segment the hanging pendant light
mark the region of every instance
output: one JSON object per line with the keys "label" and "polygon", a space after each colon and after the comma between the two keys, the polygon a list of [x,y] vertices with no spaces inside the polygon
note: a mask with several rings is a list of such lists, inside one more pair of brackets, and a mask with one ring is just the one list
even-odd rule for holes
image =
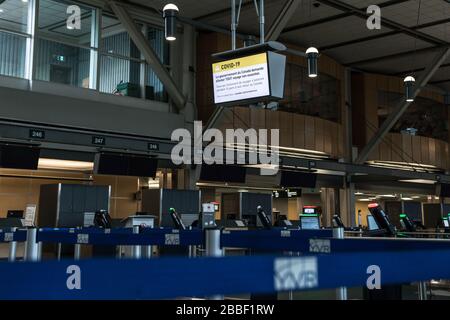
{"label": "hanging pendant light", "polygon": [[318,60],[319,54],[318,50],[314,47],[311,47],[306,50],[306,54],[308,67],[308,75],[310,78],[314,78],[318,76]]}
{"label": "hanging pendant light", "polygon": [[404,80],[405,91],[406,101],[409,102],[413,102],[414,100],[414,94],[415,78],[411,76],[407,76]]}
{"label": "hanging pendant light", "polygon": [[165,39],[168,41],[175,41],[176,39],[176,28],[177,16],[179,11],[178,7],[174,4],[167,4],[163,9],[163,16],[165,23]]}

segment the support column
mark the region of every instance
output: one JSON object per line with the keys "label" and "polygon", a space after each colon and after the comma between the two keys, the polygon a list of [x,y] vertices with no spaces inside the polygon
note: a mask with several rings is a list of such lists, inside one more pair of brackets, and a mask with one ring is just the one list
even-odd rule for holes
{"label": "support column", "polygon": [[[132,248],[132,258],[135,259],[140,259],[141,257],[141,246],[139,245],[133,245]],[[139,226],[133,226],[133,234],[139,234]]]}
{"label": "support column", "polygon": [[355,188],[354,183],[347,183],[346,181],[344,189],[340,191],[341,198],[346,200],[340,202],[341,208],[340,206],[341,212],[341,218],[346,226],[353,227],[357,226],[356,225],[355,202]]}
{"label": "support column", "polygon": [[345,158],[346,162],[351,163],[353,162],[353,141],[352,137],[353,133],[352,126],[352,99],[351,76],[351,70],[346,67],[345,72],[344,84],[345,92],[344,118],[345,120],[344,125],[345,131],[344,129],[345,154]]}
{"label": "support column", "polygon": [[[337,300],[348,300],[347,293],[347,288],[345,287],[340,287],[336,289],[336,294]],[[344,239],[344,228],[333,228],[333,238],[340,239]]]}
{"label": "support column", "polygon": [[329,188],[322,188],[321,191],[322,216],[322,224],[325,226],[331,226],[332,224],[332,218],[336,210],[335,205],[335,200],[336,196],[333,189]]}
{"label": "support column", "polygon": [[25,249],[24,260],[27,261],[39,261],[40,259],[40,247],[37,241],[37,228],[31,228],[27,229],[27,236],[26,240]]}
{"label": "support column", "polygon": [[74,260],[80,260],[81,256],[81,244],[75,244],[74,247]]}
{"label": "support column", "polygon": [[193,27],[189,25],[184,25],[184,29],[182,41],[182,92],[186,99],[186,104],[183,113],[189,129],[193,128],[193,122],[196,118],[197,114],[195,104],[195,80],[196,58],[196,36],[195,31]]}
{"label": "support column", "polygon": [[91,33],[90,46],[93,48],[97,48],[97,50],[93,49],[90,49],[90,59],[89,82],[89,89],[99,90],[99,84],[100,74],[99,69],[100,65],[99,52],[100,48],[99,48],[101,41],[100,42],[101,36],[101,18],[102,16],[101,9],[94,10],[91,21]]}
{"label": "support column", "polygon": [[[205,246],[206,256],[211,257],[222,257],[223,255],[223,249],[221,248],[220,239],[221,233],[220,229],[206,229],[205,232]],[[208,298],[211,300],[222,300],[225,298],[221,295],[215,295]]]}
{"label": "support column", "polygon": [[[13,262],[16,260],[17,252],[17,241],[11,241],[9,244],[9,249],[8,260],[9,262]],[[11,232],[14,234],[17,230],[17,228],[11,228]]]}
{"label": "support column", "polygon": [[[140,83],[141,99],[145,99],[149,97],[146,97],[146,86],[148,75],[148,71],[147,64],[141,62],[140,67]],[[148,26],[145,22],[142,26],[141,31],[145,38],[147,38],[148,28]],[[140,58],[145,61],[145,57],[141,51],[141,55]]]}
{"label": "support column", "polygon": [[26,40],[25,75],[25,79],[30,80],[30,88],[32,85],[32,78],[34,73],[35,67],[34,63],[35,59],[36,52],[35,48],[37,43],[35,40],[35,34],[38,27],[37,24],[37,18],[39,14],[39,0],[28,0],[28,10],[27,33],[31,35]]}

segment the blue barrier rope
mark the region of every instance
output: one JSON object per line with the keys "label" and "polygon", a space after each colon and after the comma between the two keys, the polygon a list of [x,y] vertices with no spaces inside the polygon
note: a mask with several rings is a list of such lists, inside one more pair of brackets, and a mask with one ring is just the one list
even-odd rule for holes
{"label": "blue barrier rope", "polygon": [[322,238],[328,238],[332,237],[332,229],[314,230],[296,230],[275,229],[271,230],[236,231],[223,231],[221,237],[221,247],[245,248],[262,250],[308,252],[309,250],[309,239]]}
{"label": "blue barrier rope", "polygon": [[253,231],[226,231],[221,234],[221,243],[222,247],[244,248],[269,251],[289,251],[307,253],[334,253],[343,252],[366,251],[370,252],[375,251],[434,250],[441,250],[450,249],[450,241],[441,239],[374,238],[351,238],[339,239],[331,238],[332,234],[332,230],[293,230],[289,231],[285,230],[257,230]]}
{"label": "blue barrier rope", "polygon": [[101,245],[156,245],[160,246],[169,245],[179,245],[183,246],[196,245],[202,245],[204,240],[203,230],[180,230],[163,228],[159,229],[143,228],[140,234],[133,234],[131,228],[107,229],[91,228],[69,229],[61,229],[43,228],[38,231],[37,241],[47,243],[78,244]]}
{"label": "blue barrier rope", "polygon": [[[295,230],[273,229],[271,230],[234,231],[223,231],[221,238],[222,247],[242,248],[269,251],[290,251],[308,253],[326,253],[364,251],[436,250],[450,249],[450,241],[439,239],[403,239],[381,238],[358,238],[332,239],[332,230],[328,229],[318,230]],[[143,228],[140,234],[133,234],[132,228],[117,228],[113,229],[91,228],[40,228],[37,237],[37,242],[52,243],[102,245],[155,245],[159,246],[172,245],[179,245],[184,246],[204,244],[204,233],[201,229],[185,230],[179,230],[168,228]],[[22,242],[26,240],[26,230],[20,229],[13,232],[9,229],[2,229],[0,233],[0,243],[14,241]]]}
{"label": "blue barrier rope", "polygon": [[[259,256],[191,259],[183,258],[165,258],[149,260],[102,260],[52,261],[36,263],[0,263],[0,299],[161,299],[191,296],[199,297],[220,294],[267,293],[291,290],[317,290],[335,288],[344,286],[351,287],[365,286],[373,275],[374,266],[378,270],[381,286],[434,279],[450,279],[450,250],[433,250],[433,251],[350,253],[296,257]],[[11,277],[15,274],[21,276]]]}

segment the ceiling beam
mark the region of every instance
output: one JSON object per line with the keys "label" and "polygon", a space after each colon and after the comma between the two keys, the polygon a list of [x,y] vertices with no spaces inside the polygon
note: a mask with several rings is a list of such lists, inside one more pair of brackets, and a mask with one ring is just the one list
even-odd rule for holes
{"label": "ceiling beam", "polygon": [[448,79],[446,79],[438,80],[430,82],[430,84],[434,85],[439,84],[450,82],[450,78]]}
{"label": "ceiling beam", "polygon": [[[412,102],[401,101],[394,109],[380,127],[363,149],[355,161],[355,163],[360,164],[364,163],[367,159],[369,155],[396,123]],[[429,65],[416,83],[413,93],[413,97],[415,97],[419,94],[423,87],[425,87],[431,78],[435,73],[439,67],[450,55],[450,47],[441,50],[440,51],[430,65]]]}
{"label": "ceiling beam", "polygon": [[[406,75],[410,73],[415,73],[420,72],[426,69],[424,68],[418,68],[417,69],[409,70],[400,72],[396,72],[396,73],[391,75],[396,76],[401,76]],[[442,64],[440,67],[440,69],[448,67],[450,67],[450,63],[445,63],[447,64]]]}
{"label": "ceiling beam", "polygon": [[[387,27],[391,29],[397,30],[421,40],[431,43],[435,45],[444,45],[448,43],[443,40],[421,32],[408,27],[386,18],[381,18],[381,25]],[[316,0],[324,4],[340,10],[346,12],[352,13],[353,15],[365,20],[369,17],[365,9],[360,9],[351,5],[342,2],[338,0]]]}
{"label": "ceiling beam", "polygon": [[327,17],[296,25],[286,28],[283,30],[282,34],[285,34],[293,31],[297,31],[308,27],[315,26],[326,23],[338,20],[344,18],[352,16],[352,13],[345,12],[347,13],[343,13],[336,15]]}
{"label": "ceiling beam", "polygon": [[[219,18],[223,18],[225,14],[226,15],[231,15],[231,10],[232,6],[216,11],[200,16],[194,18],[194,20],[213,20]],[[241,5],[241,10],[255,5],[253,0],[245,1],[243,0],[242,7]]]}
{"label": "ceiling beam", "polygon": [[286,0],[285,3],[272,24],[269,28],[265,37],[265,41],[276,41],[279,37],[286,26],[297,9],[301,2],[301,0]]}
{"label": "ceiling beam", "polygon": [[446,46],[433,46],[421,49],[415,50],[409,50],[396,53],[387,55],[370,58],[356,61],[348,62],[343,65],[350,67],[372,63],[378,62],[380,61],[398,58],[403,58],[408,55],[418,54],[425,53],[439,49],[448,47],[448,45],[444,45]]}
{"label": "ceiling beam", "polygon": [[[372,36],[359,38],[343,42],[333,44],[321,47],[319,51],[324,51],[333,49],[345,46],[352,45],[364,42],[375,40],[386,37],[396,35],[402,33],[402,32],[398,30],[387,32],[379,34]],[[450,23],[450,18],[446,18],[448,19],[444,19],[412,27],[413,30],[417,30],[421,29],[435,26],[443,24]]]}
{"label": "ceiling beam", "polygon": [[109,4],[111,8],[135,44],[143,55],[146,61],[164,85],[168,93],[174,104],[179,111],[185,107],[186,99],[168,71],[164,65],[162,64],[157,55],[151,47],[148,40],[144,36],[128,13],[127,10],[115,1],[111,1]]}
{"label": "ceiling beam", "polygon": [[[334,21],[348,17],[353,16],[353,12],[346,11],[346,12],[339,14],[320,19],[305,23],[292,26],[283,30],[282,34],[283,34],[294,31],[313,26],[317,26],[317,25]],[[391,0],[377,5],[381,8],[383,8],[410,1],[411,0]]]}

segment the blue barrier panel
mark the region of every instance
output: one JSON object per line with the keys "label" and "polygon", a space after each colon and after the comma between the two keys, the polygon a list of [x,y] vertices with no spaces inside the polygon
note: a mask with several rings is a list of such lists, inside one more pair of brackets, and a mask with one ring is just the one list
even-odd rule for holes
{"label": "blue barrier panel", "polygon": [[[354,253],[337,254],[297,257],[256,256],[244,257],[206,258],[189,259],[183,258],[165,258],[149,260],[93,260],[10,263],[0,263],[0,299],[160,299],[191,296],[200,297],[219,294],[265,293],[290,290],[314,290],[334,288],[343,286],[350,287],[365,286],[377,270],[382,287],[387,284],[404,283],[434,279],[450,279],[450,250],[432,250],[434,251]],[[10,276],[16,274],[21,276]]]}
{"label": "blue barrier panel", "polygon": [[296,230],[274,229],[272,230],[235,231],[223,231],[221,237],[221,243],[222,247],[246,248],[255,249],[267,250],[288,251],[307,252],[309,251],[309,239],[322,238],[327,238],[332,237],[332,229],[314,230]]}
{"label": "blue barrier panel", "polygon": [[60,234],[65,233],[70,233],[77,234],[75,233],[92,234],[112,234],[110,233],[119,234],[128,234],[133,233],[133,229],[131,228],[108,228],[88,227],[84,228],[78,227],[80,228],[39,228],[39,232],[58,233]]}
{"label": "blue barrier panel", "polygon": [[74,244],[107,245],[182,245],[186,246],[193,245],[201,245],[203,242],[203,232],[200,230],[189,230],[161,229],[142,229],[141,234],[133,234],[131,228],[111,229],[88,228],[72,229],[51,229],[47,228],[38,230],[37,242],[51,243]]}
{"label": "blue barrier panel", "polygon": [[281,230],[276,230],[233,231],[224,231],[221,236],[221,241],[222,247],[228,247],[257,249],[271,251],[284,251],[322,253],[333,253],[363,251],[390,251],[450,249],[450,240],[440,239],[375,238],[355,238],[337,239],[331,238],[332,234],[332,230]]}
{"label": "blue barrier panel", "polygon": [[5,242],[9,242],[13,241],[20,242],[25,242],[26,240],[26,230],[19,230],[11,231],[11,229],[3,229],[1,230],[0,231],[0,243]]}
{"label": "blue barrier panel", "polygon": [[161,228],[159,229],[143,229],[141,234],[147,237],[152,237],[155,245],[163,246],[166,245],[180,245],[184,246],[195,245],[204,245],[204,231],[200,229],[186,230],[171,229],[165,228]]}
{"label": "blue barrier panel", "polygon": [[345,239],[330,239],[330,252],[336,253],[343,252],[349,252],[362,251],[366,252],[379,251],[401,251],[424,250],[446,250],[450,249],[450,240],[436,239],[418,239],[396,238],[347,238]]}

